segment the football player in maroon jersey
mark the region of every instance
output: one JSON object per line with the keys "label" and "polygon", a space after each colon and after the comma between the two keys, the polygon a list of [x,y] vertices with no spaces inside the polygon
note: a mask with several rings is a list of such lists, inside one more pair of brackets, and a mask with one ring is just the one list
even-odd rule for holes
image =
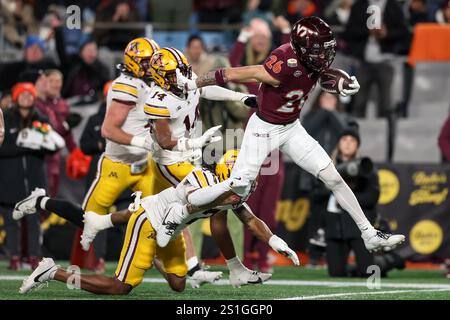
{"label": "football player in maroon jersey", "polygon": [[[281,46],[273,50],[263,65],[220,69],[208,73],[194,80],[186,78],[178,72],[177,79],[179,87],[185,90],[191,90],[210,85],[224,85],[227,81],[244,82],[261,82],[258,97],[258,110],[249,120],[240,151],[230,179],[238,179],[240,184],[248,179],[248,186],[258,176],[262,163],[271,151],[278,148],[305,170],[317,177],[332,191],[341,207],[349,213],[361,231],[366,248],[370,251],[376,251],[385,248],[393,248],[405,240],[405,236],[385,234],[375,229],[365,216],[355,196],[335,168],[329,156],[318,143],[305,130],[300,123],[299,118],[301,107],[323,72],[329,68],[334,58],[336,50],[336,41],[330,27],[319,17],[307,17],[296,22],[292,27],[290,43]],[[355,77],[350,77],[351,82],[346,89],[342,89],[339,93],[343,95],[352,95],[358,92],[359,85]],[[205,191],[205,202],[217,195],[220,186],[215,189]],[[244,198],[251,191],[249,186],[242,194]]]}

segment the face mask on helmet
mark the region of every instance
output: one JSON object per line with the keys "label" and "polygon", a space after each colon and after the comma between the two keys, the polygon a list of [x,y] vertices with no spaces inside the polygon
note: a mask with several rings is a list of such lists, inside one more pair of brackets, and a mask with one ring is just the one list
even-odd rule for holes
{"label": "face mask on helmet", "polygon": [[324,70],[329,68],[334,59],[336,52],[334,48],[330,48],[328,49],[312,49],[304,55],[304,62],[307,66],[309,68],[317,72],[320,72]]}

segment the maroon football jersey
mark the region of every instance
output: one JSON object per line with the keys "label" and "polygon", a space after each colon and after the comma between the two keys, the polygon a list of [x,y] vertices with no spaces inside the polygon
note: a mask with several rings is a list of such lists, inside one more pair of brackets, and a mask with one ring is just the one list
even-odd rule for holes
{"label": "maroon football jersey", "polygon": [[267,84],[261,84],[259,91],[258,98],[259,109],[258,114],[263,119],[269,122],[277,124],[285,124],[290,123],[298,119],[302,107],[307,98],[309,93],[316,83],[319,78],[319,73],[309,71],[301,64],[289,43],[287,43],[273,50],[264,63],[264,67],[271,76],[280,81],[280,84],[277,88]]}

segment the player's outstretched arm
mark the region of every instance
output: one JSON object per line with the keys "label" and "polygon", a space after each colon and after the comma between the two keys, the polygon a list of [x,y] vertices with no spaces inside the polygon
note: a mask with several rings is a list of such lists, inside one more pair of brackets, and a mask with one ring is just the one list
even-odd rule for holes
{"label": "player's outstretched arm", "polygon": [[4,138],[5,132],[5,128],[3,116],[2,110],[0,108],[0,146],[2,145]]}
{"label": "player's outstretched arm", "polygon": [[250,107],[257,107],[257,103],[256,96],[251,94],[247,94],[230,90],[219,86],[213,85],[215,86],[209,86],[201,88],[200,91],[202,97],[209,100],[220,101],[232,101],[241,102]]}
{"label": "player's outstretched arm", "polygon": [[113,100],[106,113],[104,121],[102,125],[101,132],[103,137],[107,139],[115,142],[119,144],[127,145],[131,145],[143,148],[150,150],[151,145],[150,140],[143,137],[134,136],[124,131],[122,127],[128,116],[130,110],[135,107],[135,103],[125,102],[126,101]]}
{"label": "player's outstretched arm", "polygon": [[300,263],[297,254],[288,246],[284,240],[273,234],[264,221],[255,216],[250,207],[245,203],[242,206],[233,210],[242,223],[246,225],[253,234],[261,240],[269,244],[272,248],[274,250],[284,255],[292,260],[295,265],[299,265]]}
{"label": "player's outstretched arm", "polygon": [[201,76],[194,80],[189,79],[181,74],[178,68],[176,72],[177,76],[177,83],[180,88],[186,91],[190,91],[207,86],[216,85],[223,85],[229,81],[242,83],[259,82],[271,85],[276,87],[280,85],[280,82],[269,74],[262,65],[255,65],[251,66],[219,69],[214,71],[209,72]]}

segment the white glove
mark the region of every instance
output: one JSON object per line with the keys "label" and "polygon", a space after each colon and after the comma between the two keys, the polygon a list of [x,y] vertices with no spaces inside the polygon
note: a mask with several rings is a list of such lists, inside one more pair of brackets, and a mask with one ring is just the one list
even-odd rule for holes
{"label": "white glove", "polygon": [[150,135],[146,135],[145,137],[139,136],[133,136],[133,138],[131,140],[130,145],[141,148],[145,149],[150,152],[153,151],[153,141]]}
{"label": "white glove", "polygon": [[350,96],[355,94],[359,91],[360,87],[360,86],[355,76],[351,76],[350,78],[352,81],[352,83],[348,86],[352,89],[343,89],[340,93],[341,95],[345,97]]}
{"label": "white glove", "polygon": [[[44,142],[47,142],[47,144],[43,144],[43,147],[52,151],[56,149],[61,149],[65,147],[66,146],[65,141],[62,137],[62,136],[58,134],[55,130],[51,129],[48,133],[44,135]],[[52,149],[53,145],[53,143],[55,147]]]}
{"label": "white glove", "polygon": [[284,255],[289,258],[293,261],[294,265],[300,265],[300,263],[299,259],[297,255],[293,250],[289,248],[285,241],[275,235],[273,235],[269,240],[269,244],[272,248],[274,250]]}
{"label": "white glove", "polygon": [[197,85],[195,80],[191,79],[189,79],[183,75],[179,69],[177,67],[176,71],[177,85],[179,89],[183,90],[183,92],[192,91],[198,89]]}
{"label": "white glove", "polygon": [[211,143],[217,142],[222,140],[222,136],[214,136],[214,134],[218,131],[219,131],[222,126],[218,124],[218,126],[213,127],[204,132],[202,136],[201,137],[189,139],[190,138],[180,138],[177,143],[177,147],[179,151],[186,151],[192,149],[199,149],[208,144]]}
{"label": "white glove", "polygon": [[25,128],[20,131],[17,138],[16,142],[17,146],[18,146],[35,150],[38,150],[42,148],[44,137],[42,133],[36,130],[28,128]]}

